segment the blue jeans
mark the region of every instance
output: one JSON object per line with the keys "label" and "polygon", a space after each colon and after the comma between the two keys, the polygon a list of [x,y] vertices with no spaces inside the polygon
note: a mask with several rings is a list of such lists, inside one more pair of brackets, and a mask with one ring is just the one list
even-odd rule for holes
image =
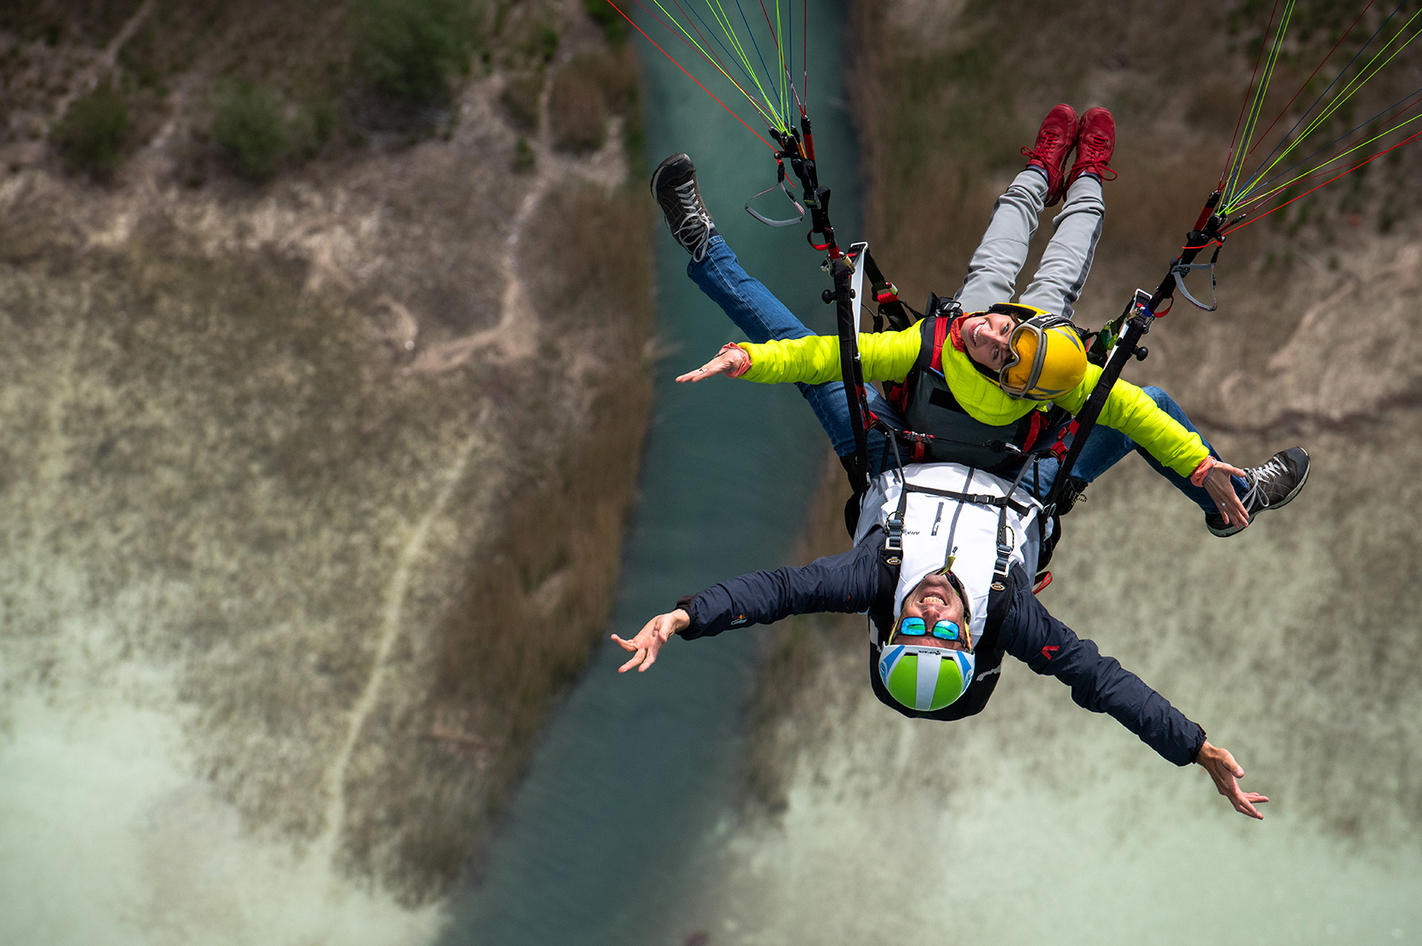
{"label": "blue jeans", "polygon": [[[1090,483],[1134,450],[1156,471],[1207,514],[1217,513],[1217,506],[1204,488],[1194,486],[1189,479],[1162,464],[1146,450],[1120,431],[1099,424],[1094,426],[1072,470],[1072,476]],[[1061,465],[1055,457],[1048,456],[1036,462],[1036,468],[1027,470],[1023,478],[1023,486],[1039,498],[1045,498]],[[1199,433],[1183,410],[1163,389],[1148,385],[1142,389],[1161,409],[1188,430]],[[1231,479],[1237,495],[1244,496],[1248,484],[1240,477],[1234,475]],[[1201,439],[1211,456],[1218,458],[1217,452],[1201,435]]]}
{"label": "blue jeans", "polygon": [[[688,263],[688,276],[719,306],[752,343],[804,337],[813,334],[765,286],[745,272],[722,237],[711,238],[705,259]],[[1073,475],[1089,483],[1132,451],[1141,454],[1151,466],[1208,514],[1218,511],[1205,490],[1161,464],[1125,434],[1099,424],[1093,428],[1073,470]],[[815,384],[796,383],[830,439],[837,456],[852,457],[856,444],[843,382]],[[1049,455],[1023,476],[1023,487],[1042,498],[1048,493],[1060,463]],[[871,477],[894,465],[892,450],[882,432],[872,429],[868,434]],[[889,426],[902,431],[907,426],[899,414],[872,385],[865,384],[870,409]],[[1197,430],[1182,410],[1162,389],[1150,386],[1143,390],[1169,415],[1193,432]],[[1236,492],[1242,496],[1248,486],[1240,477],[1233,477]],[[1218,456],[1206,441],[1210,454]]]}
{"label": "blue jeans", "polygon": [[[752,343],[800,338],[813,334],[790,310],[761,283],[746,273],[722,237],[718,235],[710,239],[705,259],[688,263],[688,275],[727,315]],[[844,384],[836,381],[813,385],[796,382],[797,386],[820,422],[839,457],[852,457],[855,451],[855,441]],[[906,423],[878,390],[865,384],[870,410],[895,429],[905,429]],[[893,462],[883,463],[887,443],[884,434],[872,429],[868,434],[871,476],[876,476]]]}

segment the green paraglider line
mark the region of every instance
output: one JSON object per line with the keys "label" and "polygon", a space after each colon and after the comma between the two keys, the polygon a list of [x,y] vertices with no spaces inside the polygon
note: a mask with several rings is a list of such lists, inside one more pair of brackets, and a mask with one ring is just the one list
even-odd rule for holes
{"label": "green paraglider line", "polygon": [[[1294,0],[1288,0],[1278,28],[1274,35],[1267,60],[1252,102],[1248,105],[1248,117],[1244,124],[1244,132],[1239,144],[1237,155],[1227,175],[1227,186],[1223,188],[1224,196],[1223,204],[1227,210],[1236,197],[1243,166],[1249,152],[1249,144],[1257,127],[1265,98],[1294,6]],[[1271,25],[1274,16],[1271,12]]]}
{"label": "green paraglider line", "polygon": [[[1387,130],[1380,133],[1329,159],[1322,164],[1283,183],[1274,186],[1262,193],[1242,199],[1237,199],[1228,210],[1229,214],[1241,208],[1251,206],[1268,199],[1293,185],[1318,174],[1330,165],[1380,139],[1419,119],[1422,115],[1415,115],[1410,118]],[[1350,171],[1362,165],[1355,165]]]}
{"label": "green paraglider line", "polygon": [[[661,52],[689,78],[694,82],[724,109],[765,144],[774,152],[778,149],[768,141],[758,132],[750,126],[718,98],[668,53],[639,27],[623,10],[610,0],[605,1],[649,42]],[[740,89],[739,85],[735,86]]]}
{"label": "green paraglider line", "polygon": [[[1333,55],[1371,7],[1376,0],[1369,0],[1369,2],[1350,25],[1343,33],[1335,44],[1328,53],[1305,81],[1300,86],[1294,95],[1279,113],[1269,127],[1260,137],[1259,142],[1262,144],[1272,130],[1284,116],[1303,92]],[[1256,144],[1255,148],[1250,149],[1249,153],[1245,157],[1246,161],[1260,145]]]}
{"label": "green paraglider line", "polygon": [[[1229,212],[1254,200],[1245,200],[1261,175],[1267,173],[1333,114],[1386,65],[1396,58],[1419,34],[1414,33],[1391,53],[1381,64],[1373,66],[1395,40],[1402,35],[1401,31],[1388,41],[1330,103],[1319,115],[1315,117],[1295,140],[1255,174],[1252,182],[1246,185],[1226,202]],[[1391,129],[1324,162],[1320,168],[1399,128],[1415,119],[1409,119]],[[1405,31],[1422,12],[1418,10],[1400,29]],[[1311,174],[1312,170],[1299,176],[1296,180]],[[1274,193],[1281,189],[1276,187],[1270,193]]]}
{"label": "green paraglider line", "polygon": [[1273,208],[1246,221],[1222,231],[1221,236],[1230,234],[1243,227],[1251,224],[1277,211],[1350,173],[1422,135],[1422,131],[1418,131],[1389,148],[1371,156],[1307,191]]}

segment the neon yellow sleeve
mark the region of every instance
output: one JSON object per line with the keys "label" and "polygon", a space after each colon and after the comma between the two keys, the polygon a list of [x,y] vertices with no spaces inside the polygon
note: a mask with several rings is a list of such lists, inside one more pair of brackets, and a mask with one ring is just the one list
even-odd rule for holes
{"label": "neon yellow sleeve", "polygon": [[[751,367],[741,378],[762,383],[802,382],[812,384],[842,380],[839,352],[839,342],[837,336],[808,336],[791,340],[773,340],[764,344],[740,343],[751,356]],[[921,350],[922,339],[919,324],[899,332],[859,334],[859,343],[864,380],[905,380]]]}
{"label": "neon yellow sleeve", "polygon": [[[1188,478],[1209,452],[1198,433],[1191,432],[1165,412],[1140,388],[1119,378],[1103,406],[1098,422],[1124,433],[1145,449],[1162,464]],[[1070,393],[1054,402],[1075,414],[1082,408],[1101,373],[1101,367],[1089,364],[1083,382]]]}

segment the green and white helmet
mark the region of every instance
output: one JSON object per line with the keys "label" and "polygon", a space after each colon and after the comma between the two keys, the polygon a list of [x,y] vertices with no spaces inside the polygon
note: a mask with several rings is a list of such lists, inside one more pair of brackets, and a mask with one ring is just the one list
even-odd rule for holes
{"label": "green and white helmet", "polygon": [[894,643],[884,648],[878,663],[878,672],[885,687],[894,700],[906,708],[921,712],[930,712],[944,708],[960,698],[972,682],[974,671],[974,655],[965,651]]}
{"label": "green and white helmet", "polygon": [[969,646],[968,651],[914,643],[926,638],[924,620],[918,619],[918,633],[904,635],[904,626],[910,620],[904,617],[902,605],[892,634],[881,652],[877,667],[881,681],[891,697],[903,707],[920,712],[932,712],[950,705],[962,696],[973,680],[975,665],[970,627],[971,616],[968,596],[961,582],[952,570],[953,559],[950,555],[949,562],[936,572],[948,579],[962,606],[961,623],[945,622],[957,640],[960,633]]}

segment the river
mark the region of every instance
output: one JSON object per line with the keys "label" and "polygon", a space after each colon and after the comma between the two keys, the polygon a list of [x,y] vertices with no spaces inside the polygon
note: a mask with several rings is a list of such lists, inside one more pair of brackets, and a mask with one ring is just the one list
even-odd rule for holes
{"label": "river", "polygon": [[[757,635],[745,632],[694,645],[674,640],[649,674],[617,675],[623,651],[606,645],[552,722],[495,843],[483,878],[456,902],[443,944],[634,944],[678,942],[697,931],[676,928],[680,891],[696,888],[694,850],[729,823],[739,785],[743,711],[757,656]],[[685,275],[686,254],[663,233],[657,242],[658,332],[665,355],[658,364],[655,418],[647,442],[641,488],[611,630],[630,638],[651,615],[671,609],[677,597],[734,574],[785,563],[821,467],[825,438],[795,389],[733,384],[719,379],[699,385],[676,385],[672,379],[739,335]],[[647,84],[648,166],[679,150],[696,160],[702,192],[720,230],[748,268],[817,331],[833,331],[833,312],[818,299],[829,283],[800,227],[771,230],[741,211],[747,198],[774,182],[774,163],[763,145],[645,41],[640,43]],[[834,191],[831,209],[842,243],[858,231],[857,156],[839,72],[843,3],[816,4],[808,35],[812,74],[808,97],[822,179]],[[783,199],[767,212],[785,217]]]}

